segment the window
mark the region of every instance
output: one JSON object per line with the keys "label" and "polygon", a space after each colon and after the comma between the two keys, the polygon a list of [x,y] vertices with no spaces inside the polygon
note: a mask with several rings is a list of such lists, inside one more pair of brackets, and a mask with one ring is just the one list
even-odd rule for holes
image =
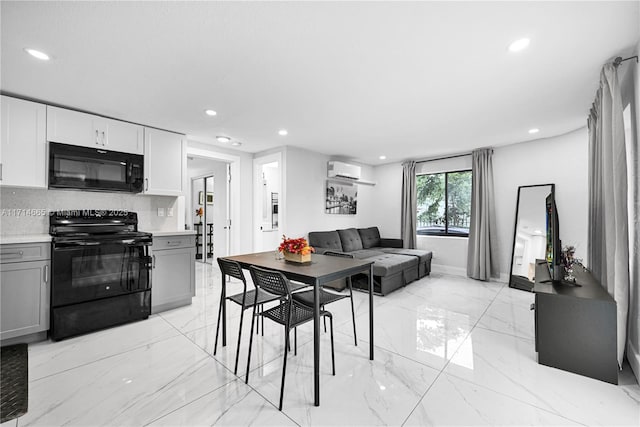
{"label": "window", "polygon": [[462,236],[468,236],[469,232],[471,200],[472,172],[470,170],[462,171],[417,175],[416,180],[417,206],[417,235]]}

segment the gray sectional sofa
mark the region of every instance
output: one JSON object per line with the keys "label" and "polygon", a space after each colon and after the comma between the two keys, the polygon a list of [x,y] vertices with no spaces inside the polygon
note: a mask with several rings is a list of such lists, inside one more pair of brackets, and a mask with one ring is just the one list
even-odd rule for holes
{"label": "gray sectional sofa", "polygon": [[[393,239],[381,238],[377,227],[358,229],[354,228],[331,231],[309,232],[309,243],[320,255],[326,251],[334,251],[348,253],[359,259],[373,260],[374,286],[374,292],[385,295],[413,281],[430,274],[432,253],[428,251],[403,248],[402,239]],[[357,276],[353,278],[353,287],[366,287],[368,282]]]}

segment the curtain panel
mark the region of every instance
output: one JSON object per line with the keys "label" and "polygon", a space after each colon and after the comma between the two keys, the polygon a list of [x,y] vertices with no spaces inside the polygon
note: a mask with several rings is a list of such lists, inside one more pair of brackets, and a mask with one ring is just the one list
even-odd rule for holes
{"label": "curtain panel", "polygon": [[407,161],[402,163],[403,170],[402,191],[401,214],[401,234],[404,248],[416,248],[417,219],[416,178],[415,172],[416,170],[416,161]]}
{"label": "curtain panel", "polygon": [[627,153],[624,130],[622,97],[616,67],[612,64],[608,64],[603,67],[600,78],[600,85],[588,120],[589,134],[589,219],[588,252],[589,267],[592,273],[617,303],[617,353],[619,366],[621,366],[626,344],[628,308],[630,287],[629,270],[630,263],[629,238]]}
{"label": "curtain panel", "polygon": [[471,219],[468,243],[467,274],[470,278],[486,281],[497,276],[497,257],[495,253],[496,237],[494,190],[492,160],[493,149],[480,149],[472,152],[472,185],[471,208]]}

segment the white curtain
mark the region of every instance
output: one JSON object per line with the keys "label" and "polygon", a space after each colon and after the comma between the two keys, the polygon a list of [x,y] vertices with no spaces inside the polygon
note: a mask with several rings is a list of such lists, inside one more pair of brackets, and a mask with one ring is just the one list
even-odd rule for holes
{"label": "white curtain", "polygon": [[622,96],[618,80],[617,69],[613,64],[606,64],[601,72],[600,83],[588,122],[589,128],[589,223],[588,250],[589,266],[593,275],[617,302],[617,353],[619,366],[622,366],[627,334],[627,322],[630,286],[629,274],[630,258],[629,246],[628,187],[627,160],[624,129]]}
{"label": "white curtain", "polygon": [[482,149],[473,151],[472,158],[472,186],[471,209],[471,220],[468,243],[467,272],[468,277],[486,281],[497,276],[497,257],[495,253],[496,238],[494,191],[492,160],[493,149]]}
{"label": "white curtain", "polygon": [[402,163],[403,169],[402,194],[401,215],[401,236],[403,240],[403,244],[404,248],[416,248],[416,235],[417,231],[416,220],[417,211],[416,188],[416,177],[415,173],[416,165],[416,161],[407,161]]}

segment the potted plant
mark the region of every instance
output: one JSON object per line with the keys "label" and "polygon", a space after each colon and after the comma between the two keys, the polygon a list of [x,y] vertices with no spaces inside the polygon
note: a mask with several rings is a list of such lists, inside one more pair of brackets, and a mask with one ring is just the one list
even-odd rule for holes
{"label": "potted plant", "polygon": [[314,248],[310,246],[305,238],[290,239],[283,235],[283,239],[277,250],[284,254],[285,260],[295,262],[302,263],[311,262],[311,253],[315,252]]}

